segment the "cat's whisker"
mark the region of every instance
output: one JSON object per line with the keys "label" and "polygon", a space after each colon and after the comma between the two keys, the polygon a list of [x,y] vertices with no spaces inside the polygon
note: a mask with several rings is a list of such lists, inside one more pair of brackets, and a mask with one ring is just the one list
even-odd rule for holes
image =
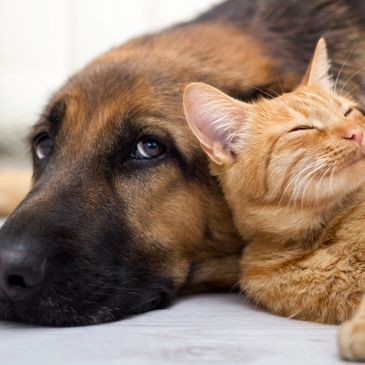
{"label": "cat's whisker", "polygon": [[302,176],[296,180],[299,182],[296,184],[292,194],[292,199],[293,204],[293,206],[298,199],[298,198],[307,179],[311,172],[310,170],[308,173],[303,176]]}
{"label": "cat's whisker", "polygon": [[[288,185],[289,186],[290,186],[292,182],[295,187],[291,195],[290,203],[295,203],[295,201],[294,197],[298,196],[297,195],[297,189],[302,186],[302,183],[305,177],[306,176],[302,176],[309,170],[310,170],[317,165],[318,161],[314,161],[308,165],[302,170],[297,174],[295,175]],[[299,182],[297,185],[297,181],[299,180]]]}
{"label": "cat's whisker", "polygon": [[[322,163],[322,164],[315,169],[308,175],[307,176],[306,182],[303,191],[302,189],[301,199],[300,197],[301,205],[301,209],[303,209],[303,203],[305,198],[305,194],[313,179],[316,175],[316,173],[325,167],[325,162]],[[308,179],[309,177],[309,181]]]}
{"label": "cat's whisker", "polygon": [[343,96],[346,98],[350,98],[354,97],[352,95],[353,91],[359,87],[360,86],[356,84],[352,89],[351,87],[351,90],[346,93],[347,94]]}
{"label": "cat's whisker", "polygon": [[[295,176],[295,178],[291,180],[297,184],[294,185],[296,185],[292,193],[292,196],[290,200],[294,204],[297,200],[299,196],[301,190],[303,186],[307,182],[308,178],[317,171],[322,168],[324,168],[326,161],[326,155],[318,156],[318,160],[315,161],[311,163],[299,173]],[[304,177],[303,175],[306,171],[311,170]],[[297,183],[295,182],[299,180],[299,182]],[[317,165],[320,164],[319,166]]]}
{"label": "cat's whisker", "polygon": [[287,192],[289,188],[293,183],[293,182],[297,177],[297,175],[295,174],[286,185],[282,193],[278,203],[275,212],[275,214],[276,216],[278,212],[281,205],[283,199]]}
{"label": "cat's whisker", "polygon": [[293,181],[294,188],[291,195],[290,204],[291,204],[295,205],[295,201],[296,202],[301,189],[306,180],[307,176],[311,173],[313,165],[315,166],[318,163],[316,162],[315,162],[311,164],[307,167],[310,167],[308,173],[304,174],[308,169],[309,168],[304,169],[301,173],[297,174],[294,180]]}
{"label": "cat's whisker", "polygon": [[295,175],[287,184],[280,198],[276,208],[275,214],[276,216],[278,212],[281,205],[282,201],[288,190],[291,185],[292,185],[293,181],[296,177]]}
{"label": "cat's whisker", "polygon": [[[313,170],[312,169],[316,167],[322,158],[324,156],[320,156],[318,159],[310,163],[303,169],[297,174],[295,175],[299,178],[301,178],[304,173],[307,173],[308,170],[310,170],[309,173]],[[302,164],[304,163],[302,160]]]}
{"label": "cat's whisker", "polygon": [[291,202],[295,203],[298,193],[304,182],[307,175],[307,171],[309,170],[308,174],[309,173],[310,173],[312,168],[316,166],[318,162],[316,161],[315,161],[310,164],[304,169],[299,173],[297,174],[293,180],[294,189],[293,190],[290,201]]}
{"label": "cat's whisker", "polygon": [[339,79],[339,78],[342,72],[350,57],[351,56],[354,49],[354,46],[350,51],[347,57],[341,67],[337,75],[334,86],[334,90],[335,94],[337,90],[337,86]]}
{"label": "cat's whisker", "polygon": [[247,86],[254,89],[271,98],[274,98],[274,96],[280,96],[277,92],[273,91],[275,95],[270,94],[266,91],[257,87],[252,85],[246,84],[246,86]]}
{"label": "cat's whisker", "polygon": [[334,192],[332,181],[333,175],[335,171],[335,167],[337,166],[333,165],[333,167],[331,171],[330,177],[330,181],[328,182],[330,182],[330,186],[331,194],[335,193]]}
{"label": "cat's whisker", "polygon": [[333,164],[329,165],[327,169],[324,172],[319,180],[316,185],[316,201],[318,202],[319,198],[318,200],[318,190],[320,189],[321,185],[322,182],[324,177],[327,175],[328,171],[332,169],[333,165],[331,165]]}
{"label": "cat's whisker", "polygon": [[282,93],[284,94],[285,92],[281,84],[280,79],[278,79],[278,84]]}
{"label": "cat's whisker", "polygon": [[341,89],[340,95],[342,95],[345,88],[348,83],[349,82],[356,76],[361,72],[364,70],[365,70],[365,66],[361,68],[357,71],[352,74],[347,80],[344,84]]}

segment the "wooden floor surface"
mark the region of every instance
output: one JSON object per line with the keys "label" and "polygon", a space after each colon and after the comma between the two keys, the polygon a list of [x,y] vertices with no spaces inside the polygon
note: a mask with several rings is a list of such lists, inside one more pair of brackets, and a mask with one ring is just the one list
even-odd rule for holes
{"label": "wooden floor surface", "polygon": [[336,344],[336,327],[303,322],[277,317],[261,310],[246,302],[243,296],[236,294],[208,294],[181,298],[169,309],[152,312],[115,323],[79,328],[44,328],[0,322],[0,364],[5,365],[62,365],[120,365],[210,364],[231,365],[235,364],[276,365],[286,364],[305,365],[348,364],[338,359]]}

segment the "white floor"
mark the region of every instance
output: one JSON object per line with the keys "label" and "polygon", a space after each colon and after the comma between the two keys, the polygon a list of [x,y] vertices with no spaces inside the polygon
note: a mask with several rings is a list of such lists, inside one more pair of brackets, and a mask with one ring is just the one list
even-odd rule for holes
{"label": "white floor", "polygon": [[338,359],[336,347],[336,327],[303,322],[281,318],[262,311],[247,303],[242,296],[233,294],[211,294],[180,298],[170,309],[152,312],[116,323],[80,328],[43,328],[0,322],[0,363],[4,365],[49,365],[98,365],[124,364],[128,365],[207,364],[231,365],[236,364],[274,365],[285,364],[306,365],[347,364]]}

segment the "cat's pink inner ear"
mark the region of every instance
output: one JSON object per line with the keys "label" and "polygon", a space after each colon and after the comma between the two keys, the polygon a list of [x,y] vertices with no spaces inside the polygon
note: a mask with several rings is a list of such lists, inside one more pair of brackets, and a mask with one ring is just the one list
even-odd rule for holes
{"label": "cat's pink inner ear", "polygon": [[303,79],[300,85],[315,85],[320,86],[326,89],[333,89],[334,85],[333,81],[330,74],[330,68],[331,66],[327,50],[326,42],[324,38],[320,38],[317,44],[313,55],[310,63],[307,69]]}
{"label": "cat's pink inner ear", "polygon": [[184,95],[184,106],[186,118],[189,126],[201,144],[204,150],[212,160],[218,164],[222,164],[232,162],[233,156],[231,148],[232,139],[237,127],[237,121],[239,113],[243,120],[243,112],[239,102],[218,90],[205,84],[199,83],[193,83],[187,86]]}

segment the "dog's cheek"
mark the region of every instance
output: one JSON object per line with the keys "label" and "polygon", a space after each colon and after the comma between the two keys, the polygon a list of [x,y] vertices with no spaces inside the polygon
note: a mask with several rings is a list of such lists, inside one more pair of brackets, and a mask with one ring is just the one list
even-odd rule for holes
{"label": "dog's cheek", "polygon": [[130,229],[135,237],[135,244],[148,260],[154,272],[173,278],[176,286],[184,282],[188,273],[193,251],[201,250],[205,232],[205,220],[204,207],[200,198],[199,188],[192,183],[183,179],[178,170],[172,166],[163,166],[147,176],[134,176],[127,179],[121,178],[114,184],[124,204],[125,218]]}

